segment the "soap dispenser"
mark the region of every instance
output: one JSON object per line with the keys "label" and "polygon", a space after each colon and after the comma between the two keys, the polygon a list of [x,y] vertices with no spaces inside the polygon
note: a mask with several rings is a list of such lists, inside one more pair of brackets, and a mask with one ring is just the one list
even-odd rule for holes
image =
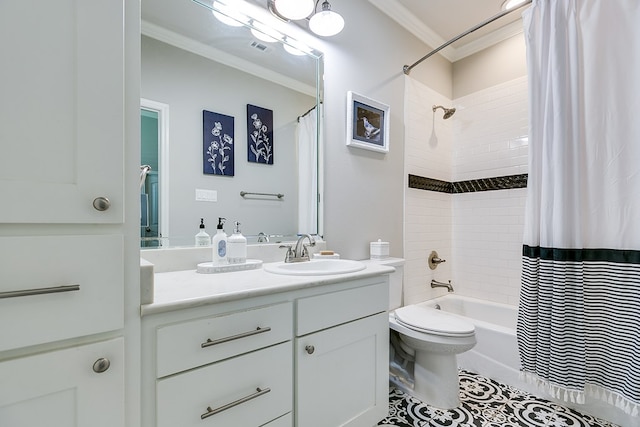
{"label": "soap dispenser", "polygon": [[236,221],[233,234],[227,238],[227,258],[229,264],[241,264],[246,263],[247,253],[247,239],[242,235],[239,227],[240,223]]}
{"label": "soap dispenser", "polygon": [[195,245],[198,247],[206,247],[210,245],[211,244],[211,240],[209,235],[205,230],[204,220],[205,219],[201,218],[201,222],[199,226],[200,231],[196,234],[195,239]]}
{"label": "soap dispenser", "polygon": [[217,230],[216,234],[212,237],[213,255],[212,261],[213,265],[220,265],[227,264],[227,236],[223,229],[223,225],[226,220],[225,218],[219,217],[218,220]]}

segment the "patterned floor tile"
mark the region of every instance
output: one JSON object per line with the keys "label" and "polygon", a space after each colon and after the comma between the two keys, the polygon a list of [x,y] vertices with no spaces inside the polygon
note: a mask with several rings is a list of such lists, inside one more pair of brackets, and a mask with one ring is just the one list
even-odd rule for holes
{"label": "patterned floor tile", "polygon": [[461,369],[459,373],[461,406],[451,410],[443,410],[432,407],[394,388],[390,389],[389,416],[382,421],[377,426],[396,427],[618,427],[613,424],[556,404],[479,375]]}

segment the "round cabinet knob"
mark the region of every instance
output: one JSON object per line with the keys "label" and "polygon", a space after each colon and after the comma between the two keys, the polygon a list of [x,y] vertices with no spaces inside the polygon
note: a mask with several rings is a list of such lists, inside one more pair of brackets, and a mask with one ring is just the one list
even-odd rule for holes
{"label": "round cabinet knob", "polygon": [[100,211],[104,211],[108,210],[111,204],[111,203],[108,198],[104,197],[100,196],[102,197],[98,197],[93,200],[93,206],[96,210]]}
{"label": "round cabinet knob", "polygon": [[315,350],[314,346],[312,345],[308,345],[305,347],[305,351],[309,354],[313,354]]}
{"label": "round cabinet knob", "polygon": [[109,359],[105,358],[99,358],[94,362],[93,367],[93,371],[97,373],[101,373],[105,372],[109,369],[110,365],[110,363]]}

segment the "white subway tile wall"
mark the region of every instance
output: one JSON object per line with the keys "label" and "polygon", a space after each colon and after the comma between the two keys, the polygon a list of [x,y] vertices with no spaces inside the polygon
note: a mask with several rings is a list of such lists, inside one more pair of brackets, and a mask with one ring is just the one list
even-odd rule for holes
{"label": "white subway tile wall", "polygon": [[[405,239],[404,298],[405,304],[412,304],[436,297],[446,293],[442,288],[434,289],[430,287],[431,279],[445,282],[451,279],[452,262],[451,257],[452,216],[451,195],[443,193],[413,189],[407,189],[407,199],[405,215],[405,223],[406,235],[411,237]],[[428,266],[428,257],[432,250],[436,250],[440,258],[447,261],[431,271]]]}
{"label": "white subway tile wall", "polygon": [[[431,278],[441,281],[452,280],[456,293],[503,303],[517,304],[519,296],[523,223],[526,189],[500,190],[458,194],[449,194],[405,188],[405,305],[436,297],[447,292],[439,289],[432,290],[429,285]],[[421,84],[407,78],[405,98],[407,103],[405,175],[412,174],[448,181],[459,181],[528,173],[528,137],[527,78],[523,77],[452,101]],[[456,107],[457,111],[452,118],[443,121],[440,109],[433,120],[431,108],[434,104]],[[431,250],[437,250],[441,258],[448,260],[433,271],[428,269],[427,258]],[[436,135],[437,142],[433,143],[432,133]]]}
{"label": "white subway tile wall", "polygon": [[453,100],[457,110],[453,118],[453,154],[452,165],[454,182],[474,179],[528,173],[528,97],[527,78],[523,77]]}
{"label": "white subway tile wall", "polygon": [[[445,294],[446,290],[430,288],[431,279],[446,281],[451,279],[452,209],[451,195],[443,193],[407,188],[409,183],[405,182],[405,233],[404,304],[410,304],[419,302]],[[452,152],[453,134],[452,119],[442,120],[442,110],[432,111],[433,105],[451,106],[452,101],[407,76],[405,88],[405,110],[408,115],[405,126],[405,181],[410,174],[451,182],[452,178]],[[447,260],[435,270],[430,270],[428,266],[428,257],[432,250],[436,250],[441,258]]]}

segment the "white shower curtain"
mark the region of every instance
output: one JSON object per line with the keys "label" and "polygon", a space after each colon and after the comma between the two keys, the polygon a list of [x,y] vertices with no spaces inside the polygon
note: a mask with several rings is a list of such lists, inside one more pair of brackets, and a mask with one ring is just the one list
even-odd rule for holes
{"label": "white shower curtain", "polygon": [[521,300],[517,331],[523,372],[527,378],[543,384],[555,397],[582,404],[587,394],[604,399],[634,416],[639,413],[640,399],[640,0],[534,0],[524,17],[530,91],[530,135],[528,195],[525,222]]}
{"label": "white shower curtain", "polygon": [[318,129],[318,108],[317,106],[304,115],[298,118],[297,135],[298,165],[298,233],[315,234],[319,232],[318,227],[318,212],[317,203],[318,183],[317,178],[319,173],[310,173],[317,170],[318,164],[318,146],[317,141],[319,140]]}

